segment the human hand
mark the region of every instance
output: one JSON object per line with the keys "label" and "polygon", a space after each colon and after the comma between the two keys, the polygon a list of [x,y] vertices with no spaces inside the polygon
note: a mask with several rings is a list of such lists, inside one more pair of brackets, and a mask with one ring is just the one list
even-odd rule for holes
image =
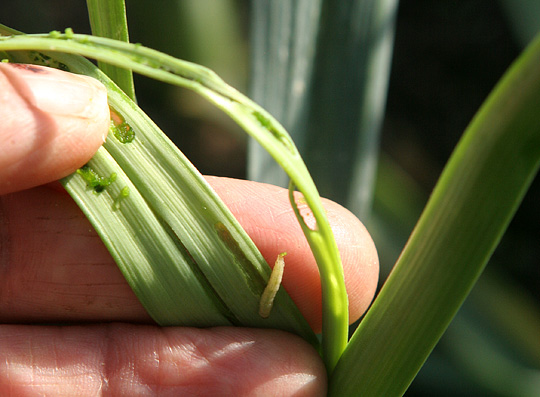
{"label": "human hand", "polygon": [[[0,64],[0,272],[0,372],[0,395],[90,395],[103,394],[124,395],[182,394],[213,395],[325,395],[326,376],[323,364],[311,346],[296,336],[275,330],[223,327],[204,329],[155,326],[129,287],[101,241],[73,201],[54,181],[71,173],[87,162],[104,140],[110,122],[104,88],[91,79],[39,67],[26,68],[10,64]],[[279,252],[288,251],[283,285],[316,332],[321,328],[320,282],[316,265],[289,203],[286,190],[268,185],[224,178],[207,178],[271,264]],[[367,231],[353,215],[335,203],[324,201],[325,206],[341,252],[349,297],[351,322],[366,310],[374,294],[378,275],[377,253]],[[36,325],[44,323],[79,324],[60,326]]]}

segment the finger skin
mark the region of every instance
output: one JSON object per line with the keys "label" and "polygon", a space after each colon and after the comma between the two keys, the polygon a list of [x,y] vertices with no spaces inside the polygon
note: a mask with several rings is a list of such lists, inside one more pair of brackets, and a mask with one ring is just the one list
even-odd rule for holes
{"label": "finger skin", "polygon": [[0,194],[24,189],[62,178],[86,163],[103,143],[109,127],[109,111],[105,87],[95,79],[41,66],[0,63],[0,149]]}
{"label": "finger skin", "polygon": [[[149,317],[125,282],[123,277],[102,243],[82,213],[65,193],[45,186],[0,197],[0,320],[14,323],[44,321],[111,321],[150,322]],[[320,330],[321,308],[320,285],[317,268],[288,200],[286,190],[269,185],[230,179],[208,178],[210,182],[257,245],[269,263],[273,264],[279,252],[287,252],[283,284],[314,329]],[[359,317],[371,301],[376,287],[378,271],[377,254],[368,233],[358,220],[346,210],[334,203],[325,201],[326,209],[341,251],[350,303],[351,321]]]}
{"label": "finger skin", "polygon": [[0,396],[42,395],[67,396],[123,395],[130,396],[160,395],[169,396],[187,395],[276,396],[322,396],[326,394],[326,375],[324,365],[313,348],[298,337],[280,331],[228,327],[204,329],[109,324],[105,325],[57,327],[8,325],[0,327]]}

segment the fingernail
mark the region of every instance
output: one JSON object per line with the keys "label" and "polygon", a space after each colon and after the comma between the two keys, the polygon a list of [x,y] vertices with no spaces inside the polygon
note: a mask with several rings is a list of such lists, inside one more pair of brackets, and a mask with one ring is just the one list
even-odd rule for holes
{"label": "fingernail", "polygon": [[4,72],[19,94],[33,106],[47,113],[57,115],[75,116],[87,118],[93,118],[96,112],[102,111],[100,105],[106,106],[106,88],[97,80],[86,76],[74,74],[51,68],[35,65],[0,63],[0,71]]}

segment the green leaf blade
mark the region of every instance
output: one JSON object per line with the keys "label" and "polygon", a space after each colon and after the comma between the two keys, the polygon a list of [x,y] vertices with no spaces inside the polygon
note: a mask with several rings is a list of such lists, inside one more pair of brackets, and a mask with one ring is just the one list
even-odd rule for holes
{"label": "green leaf blade", "polygon": [[410,239],[385,285],[351,340],[335,371],[330,383],[330,395],[340,395],[354,392],[361,395],[402,395],[409,385],[470,291],[499,241],[540,165],[540,69],[540,36],[510,68],[472,121],[449,161]]}
{"label": "green leaf blade", "polygon": [[[125,0],[109,0],[105,1],[99,0],[87,0],[87,6],[92,33],[97,36],[110,38],[124,42],[129,42],[129,37],[126,12],[125,4]],[[114,66],[104,62],[98,61],[99,68],[113,80],[131,99],[135,100],[135,91],[133,77],[131,70]]]}
{"label": "green leaf blade", "polygon": [[[111,253],[128,282],[155,321],[162,325],[181,324],[194,326],[231,325],[230,320],[225,317],[216,302],[216,298],[208,293],[209,289],[197,275],[193,264],[186,260],[185,254],[163,226],[135,187],[107,151],[101,148],[88,165],[100,175],[117,174],[116,180],[99,193],[89,187],[84,178],[76,173],[62,180],[63,185],[85,213]],[[122,191],[126,187],[130,195],[123,198]],[[146,287],[151,284],[151,289]]]}

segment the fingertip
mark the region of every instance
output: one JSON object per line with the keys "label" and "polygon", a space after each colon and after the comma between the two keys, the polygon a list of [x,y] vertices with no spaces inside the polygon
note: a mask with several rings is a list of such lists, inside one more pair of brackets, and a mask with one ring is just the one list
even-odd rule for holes
{"label": "fingertip", "polygon": [[379,261],[376,247],[366,227],[353,213],[338,204],[324,199],[328,217],[335,236],[343,265],[345,282],[349,299],[349,315],[351,323],[357,320],[368,308],[376,292],[379,274]]}
{"label": "fingertip", "polygon": [[107,103],[107,93],[105,87],[95,79],[40,66],[2,63],[0,67],[0,120],[0,145],[4,150],[0,154],[0,194],[21,190],[62,178],[86,163],[103,143],[109,127],[109,109]]}
{"label": "fingertip", "polygon": [[[292,209],[286,189],[262,183],[224,178],[207,177],[207,179],[235,216],[262,253],[268,263],[273,264],[278,254],[287,252],[282,285],[297,305],[315,332],[320,332],[322,325],[322,301],[320,277],[317,265]],[[345,282],[349,299],[349,315],[351,323],[357,320],[368,308],[376,291],[379,269],[379,263],[376,249],[370,234],[359,219],[344,207],[330,200],[323,199],[323,204],[330,224],[335,236],[343,265]]]}

